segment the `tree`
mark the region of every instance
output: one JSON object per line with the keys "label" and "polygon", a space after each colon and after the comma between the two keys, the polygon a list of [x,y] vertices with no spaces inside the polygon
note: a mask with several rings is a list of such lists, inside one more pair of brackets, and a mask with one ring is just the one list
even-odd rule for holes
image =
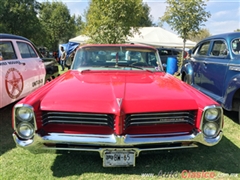
{"label": "tree", "polygon": [[41,45],[43,46],[47,46],[49,49],[54,50],[57,48],[60,43],[64,43],[69,41],[68,40],[74,35],[75,35],[76,30],[75,23],[75,16],[71,17],[70,13],[66,5],[61,2],[54,2],[56,1],[51,2],[51,3],[47,1],[48,2],[43,2],[41,5],[41,9],[39,12],[39,18],[41,23],[44,28],[45,31],[43,35],[45,42]]}
{"label": "tree", "polygon": [[86,35],[91,38],[91,42],[96,43],[120,43],[125,42],[128,36],[133,36],[133,33],[138,32],[138,27],[144,12],[142,0],[92,0],[90,3],[89,8],[87,12],[86,19],[87,20],[86,25],[82,33]]}
{"label": "tree", "polygon": [[35,0],[0,0],[0,5],[1,3],[0,10],[0,32],[5,33],[15,34],[18,35],[23,36],[31,40],[35,43],[38,42],[41,37],[42,28],[40,23],[37,17],[37,14],[40,7],[40,4]]}
{"label": "tree", "polygon": [[[202,24],[208,20],[206,19],[210,17],[210,13],[205,11],[206,3],[205,5],[205,0],[166,0],[167,5],[168,4],[166,8],[166,12],[164,14],[160,19],[161,21],[166,22],[169,24],[172,29],[173,30],[177,32],[183,40],[183,50],[185,50],[185,43],[187,38],[189,38],[190,33],[193,34],[199,32],[200,28],[200,26],[204,26],[204,24]],[[182,56],[183,58],[183,53]]]}
{"label": "tree", "polygon": [[200,29],[199,32],[195,33],[189,33],[189,36],[188,37],[191,41],[198,42],[203,39],[208,37],[211,36],[211,35],[208,29],[202,28],[204,29]]}
{"label": "tree", "polygon": [[81,16],[79,15],[76,17],[74,16],[75,21],[76,33],[75,35],[80,35],[85,23],[83,21]]}
{"label": "tree", "polygon": [[153,26],[153,22],[152,20],[153,18],[151,14],[150,16],[150,8],[147,3],[143,3],[142,5],[143,9],[143,12],[140,18],[140,20],[137,26],[140,27],[148,27]]}
{"label": "tree", "polygon": [[236,30],[233,31],[235,32],[240,32],[240,29],[236,29]]}

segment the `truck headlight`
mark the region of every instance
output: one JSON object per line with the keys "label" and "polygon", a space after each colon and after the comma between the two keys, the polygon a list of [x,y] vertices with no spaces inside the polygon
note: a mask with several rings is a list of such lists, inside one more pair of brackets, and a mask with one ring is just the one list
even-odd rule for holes
{"label": "truck headlight", "polygon": [[205,123],[203,127],[203,131],[206,136],[215,136],[218,131],[218,125],[216,123],[212,122],[209,122]]}
{"label": "truck headlight", "polygon": [[210,108],[206,110],[205,115],[205,119],[208,121],[213,121],[217,120],[218,117],[220,113],[218,109],[214,108]]}
{"label": "truck headlight", "polygon": [[21,107],[17,109],[16,116],[22,121],[29,121],[31,120],[33,116],[33,112],[30,108],[26,107]]}
{"label": "truck headlight", "polygon": [[33,136],[34,132],[34,127],[29,123],[22,122],[24,123],[20,123],[17,128],[18,133],[20,137],[25,139],[27,138],[31,138]]}

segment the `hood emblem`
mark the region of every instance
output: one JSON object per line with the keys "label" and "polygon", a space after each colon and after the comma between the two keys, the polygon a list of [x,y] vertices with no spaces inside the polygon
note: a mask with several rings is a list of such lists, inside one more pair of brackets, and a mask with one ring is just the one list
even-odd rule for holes
{"label": "hood emblem", "polygon": [[116,98],[117,103],[120,108],[122,103],[122,98]]}

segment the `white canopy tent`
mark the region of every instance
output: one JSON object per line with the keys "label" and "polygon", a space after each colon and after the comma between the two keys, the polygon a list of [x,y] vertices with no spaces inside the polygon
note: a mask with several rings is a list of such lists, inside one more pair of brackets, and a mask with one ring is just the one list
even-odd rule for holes
{"label": "white canopy tent", "polygon": [[[174,47],[178,48],[183,47],[183,39],[179,37],[175,34],[164,29],[159,27],[143,27],[139,29],[140,33],[141,34],[136,33],[134,36],[135,37],[129,37],[127,41],[129,43],[144,44],[153,46],[158,47]],[[88,39],[89,41],[89,37],[83,35],[79,35],[81,36],[78,36],[69,40],[69,42],[73,42],[80,43],[82,44],[87,42]],[[187,48],[192,47],[193,47],[197,44],[196,43],[189,40],[187,40],[185,45]]]}
{"label": "white canopy tent", "polygon": [[89,40],[89,37],[82,35],[75,37],[71,39],[69,39],[69,42],[82,43],[80,44],[86,43],[87,40]]}
{"label": "white canopy tent", "polygon": [[[178,47],[183,47],[183,39],[179,37],[179,36],[160,27],[143,27],[139,29],[140,33],[141,34],[135,34],[134,37],[130,37],[128,38],[128,42],[133,43],[144,44],[153,46],[158,47],[175,47],[180,48]],[[189,48],[190,47],[194,47],[196,44],[196,42],[193,42],[189,40],[187,40],[185,46],[185,47]]]}

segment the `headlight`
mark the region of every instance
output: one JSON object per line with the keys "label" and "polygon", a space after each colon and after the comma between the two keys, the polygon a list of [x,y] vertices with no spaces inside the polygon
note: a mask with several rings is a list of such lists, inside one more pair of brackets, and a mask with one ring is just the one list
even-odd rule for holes
{"label": "headlight", "polygon": [[217,120],[217,119],[219,115],[219,110],[215,108],[210,108],[206,110],[205,115],[205,119],[208,121],[213,121]]}
{"label": "headlight", "polygon": [[31,109],[27,107],[20,107],[19,109],[18,107],[17,113],[18,114],[16,114],[18,118],[22,121],[30,121],[32,119],[33,115],[33,113]]}
{"label": "headlight", "polygon": [[23,138],[30,138],[34,133],[34,129],[32,125],[28,123],[21,123],[17,126],[19,127],[17,128],[19,136]]}
{"label": "headlight", "polygon": [[212,136],[216,135],[216,134],[218,130],[218,125],[216,123],[212,122],[207,122],[209,123],[204,124],[203,131],[206,136]]}

